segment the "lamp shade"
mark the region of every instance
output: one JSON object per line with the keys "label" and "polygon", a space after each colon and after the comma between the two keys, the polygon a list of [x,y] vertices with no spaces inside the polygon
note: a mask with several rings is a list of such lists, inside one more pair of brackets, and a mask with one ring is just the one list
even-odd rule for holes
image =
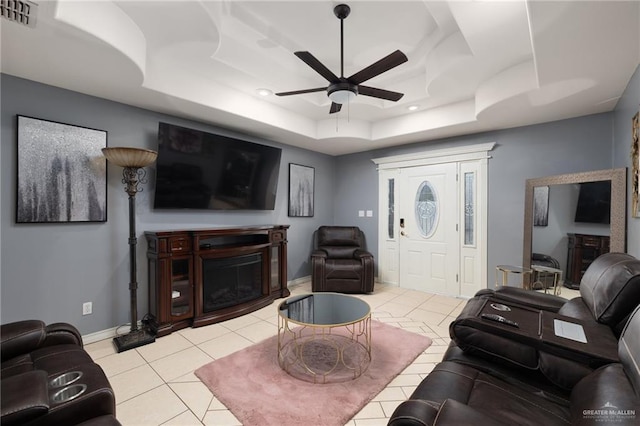
{"label": "lamp shade", "polygon": [[108,147],[102,149],[103,154],[107,159],[109,161],[117,165],[122,167],[139,168],[144,167],[154,162],[157,156],[157,152],[150,150],[138,148],[124,147]]}

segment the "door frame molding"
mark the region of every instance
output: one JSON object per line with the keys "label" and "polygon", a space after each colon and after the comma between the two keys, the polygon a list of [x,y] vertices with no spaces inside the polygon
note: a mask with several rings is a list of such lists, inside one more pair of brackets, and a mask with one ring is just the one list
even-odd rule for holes
{"label": "door frame molding", "polygon": [[436,149],[421,151],[414,153],[391,156],[371,159],[377,166],[377,170],[401,168],[453,162],[458,162],[491,158],[491,156],[487,153],[495,148],[496,142],[477,144],[458,147]]}
{"label": "door frame molding", "polygon": [[[383,196],[385,180],[396,173],[400,173],[401,169],[411,167],[431,165],[445,163],[457,163],[479,161],[480,171],[477,184],[479,189],[477,203],[480,209],[480,216],[478,223],[477,237],[481,248],[480,257],[480,272],[481,288],[487,288],[487,245],[488,223],[487,215],[488,209],[487,203],[488,195],[488,173],[487,173],[489,153],[496,146],[496,142],[485,143],[420,151],[412,153],[376,158],[370,160],[376,164],[379,178],[378,187],[378,248],[379,254],[388,245],[387,230],[387,200]],[[385,257],[378,255],[378,278],[380,278],[387,269]],[[400,244],[395,236],[395,242],[396,246]]]}

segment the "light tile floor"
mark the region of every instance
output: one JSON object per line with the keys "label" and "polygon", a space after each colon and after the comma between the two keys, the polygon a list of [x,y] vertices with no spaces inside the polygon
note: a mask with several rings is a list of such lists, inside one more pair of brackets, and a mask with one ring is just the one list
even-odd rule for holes
{"label": "light tile floor", "polygon": [[[116,412],[118,420],[125,426],[191,425],[237,425],[241,424],[225,406],[217,400],[193,373],[200,366],[256,343],[277,333],[277,306],[282,300],[277,300],[269,306],[242,317],[203,327],[184,329],[158,339],[155,343],[118,354],[115,350],[111,339],[89,344],[84,347],[97,363],[103,368],[111,383],[116,396]],[[347,426],[384,426],[396,407],[410,396],[414,389],[441,359],[450,341],[448,326],[461,310],[466,300],[376,284],[375,293],[361,296],[371,306],[373,319],[431,337],[433,344],[399,375],[349,422]],[[289,287],[293,295],[310,292],[310,282]],[[562,297],[571,298],[576,294],[564,288]]]}

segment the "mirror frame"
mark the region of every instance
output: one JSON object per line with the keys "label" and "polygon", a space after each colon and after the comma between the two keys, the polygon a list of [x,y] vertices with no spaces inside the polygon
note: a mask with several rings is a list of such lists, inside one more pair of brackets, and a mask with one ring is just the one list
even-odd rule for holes
{"label": "mirror frame", "polygon": [[626,168],[620,168],[551,176],[531,179],[526,180],[524,215],[523,267],[531,268],[533,221],[533,197],[534,187],[562,184],[571,184],[598,181],[611,181],[610,243],[610,252],[626,252],[626,186],[627,182],[626,175]]}

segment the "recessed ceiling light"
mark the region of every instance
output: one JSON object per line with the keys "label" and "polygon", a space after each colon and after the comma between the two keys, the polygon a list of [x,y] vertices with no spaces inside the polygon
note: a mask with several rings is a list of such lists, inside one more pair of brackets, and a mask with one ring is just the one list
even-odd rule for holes
{"label": "recessed ceiling light", "polygon": [[414,111],[418,109],[419,107],[419,105],[411,105],[406,108],[410,111]]}
{"label": "recessed ceiling light", "polygon": [[263,88],[258,88],[260,89],[256,89],[256,91],[259,95],[264,97],[272,95],[273,93],[271,90]]}

